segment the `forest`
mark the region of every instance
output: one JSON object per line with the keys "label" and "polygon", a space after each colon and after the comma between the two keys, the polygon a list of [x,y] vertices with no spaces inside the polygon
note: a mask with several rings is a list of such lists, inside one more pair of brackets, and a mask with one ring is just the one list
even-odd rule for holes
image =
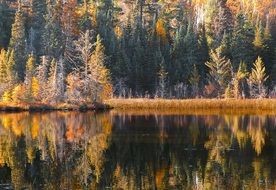
{"label": "forest", "polygon": [[66,102],[70,103],[102,101],[111,97],[132,98],[146,97],[151,98],[268,98],[276,97],[276,0],[270,0],[135,0],[4,0],[0,0],[0,96],[2,102],[34,102],[53,103]]}

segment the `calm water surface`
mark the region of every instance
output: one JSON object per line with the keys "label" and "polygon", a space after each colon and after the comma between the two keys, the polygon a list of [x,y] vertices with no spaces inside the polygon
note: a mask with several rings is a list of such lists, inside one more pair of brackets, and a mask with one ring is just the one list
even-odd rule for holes
{"label": "calm water surface", "polygon": [[80,189],[149,190],[162,189],[166,190],[183,189],[250,189],[276,189],[276,116],[254,115],[182,115],[178,113],[148,113],[112,111],[108,113],[94,113],[56,112],[41,114],[18,113],[8,114],[0,114],[0,189],[66,189],[70,190]]}

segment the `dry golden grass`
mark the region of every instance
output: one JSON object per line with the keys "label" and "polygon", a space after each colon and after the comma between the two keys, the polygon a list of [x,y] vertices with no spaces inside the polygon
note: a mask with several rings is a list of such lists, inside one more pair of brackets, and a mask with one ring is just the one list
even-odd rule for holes
{"label": "dry golden grass", "polygon": [[149,110],[162,111],[167,110],[171,110],[173,109],[185,113],[193,113],[197,112],[206,113],[213,113],[213,114],[221,112],[222,113],[238,113],[245,114],[249,113],[253,114],[262,112],[271,113],[276,113],[276,99],[187,99],[183,100],[171,99],[112,99],[104,101],[104,103],[116,109],[125,110],[142,110],[140,109]]}

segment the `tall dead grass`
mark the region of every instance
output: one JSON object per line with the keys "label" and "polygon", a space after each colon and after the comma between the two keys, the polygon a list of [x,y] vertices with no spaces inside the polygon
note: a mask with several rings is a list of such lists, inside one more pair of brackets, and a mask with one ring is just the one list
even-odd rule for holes
{"label": "tall dead grass", "polygon": [[207,110],[225,111],[238,110],[242,112],[257,112],[261,111],[276,112],[276,99],[187,99],[183,100],[173,99],[112,99],[104,101],[104,103],[116,109],[133,110],[139,110],[143,109],[154,110],[168,110],[170,109],[191,111],[194,110],[202,110],[209,111]]}

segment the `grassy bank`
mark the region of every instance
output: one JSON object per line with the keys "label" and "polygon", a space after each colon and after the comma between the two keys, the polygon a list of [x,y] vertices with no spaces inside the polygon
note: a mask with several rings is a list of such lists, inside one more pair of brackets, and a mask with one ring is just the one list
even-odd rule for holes
{"label": "grassy bank", "polygon": [[89,104],[82,104],[80,105],[63,103],[61,104],[53,104],[33,103],[0,103],[0,111],[5,112],[11,112],[30,111],[36,112],[45,111],[83,111],[96,110],[94,111],[100,110],[104,110],[109,108],[107,105],[99,103]]}
{"label": "grassy bank", "polygon": [[166,99],[112,99],[105,101],[105,105],[106,104],[116,109],[122,109],[127,110],[125,109],[134,110],[143,109],[166,110],[171,109],[192,111],[190,110],[218,110],[216,111],[237,110],[260,111],[264,110],[273,112],[276,111],[276,99],[246,99],[241,100],[235,99],[190,99],[182,100],[170,99],[172,100]]}

